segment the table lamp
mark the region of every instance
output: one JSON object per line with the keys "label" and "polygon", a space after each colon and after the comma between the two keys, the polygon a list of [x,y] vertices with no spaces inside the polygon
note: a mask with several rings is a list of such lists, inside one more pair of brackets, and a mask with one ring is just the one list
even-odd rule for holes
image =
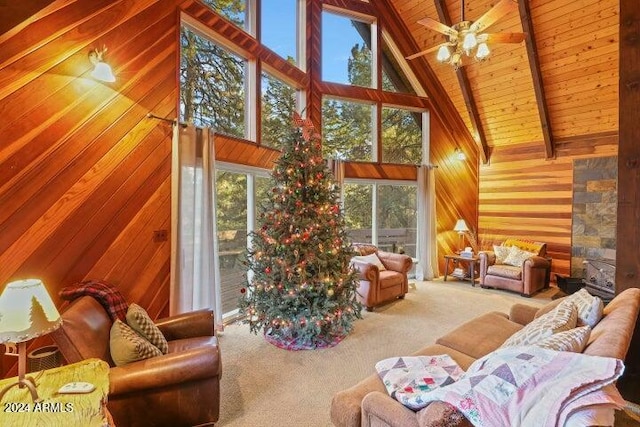
{"label": "table lamp", "polygon": [[464,234],[469,231],[469,229],[464,219],[458,219],[456,224],[454,227],[454,231],[458,231],[460,238],[459,247],[460,251],[462,251],[464,247]]}
{"label": "table lamp", "polygon": [[[7,348],[6,355],[18,356],[18,381],[9,385],[0,391],[0,402],[8,390],[17,384],[19,388],[28,387],[34,402],[39,401],[34,380],[30,377],[26,377],[26,342],[36,337],[50,333],[61,325],[62,321],[56,308],[42,281],[38,279],[27,279],[12,282],[8,284],[0,295],[0,344],[4,344]],[[16,353],[16,344],[18,345]]]}

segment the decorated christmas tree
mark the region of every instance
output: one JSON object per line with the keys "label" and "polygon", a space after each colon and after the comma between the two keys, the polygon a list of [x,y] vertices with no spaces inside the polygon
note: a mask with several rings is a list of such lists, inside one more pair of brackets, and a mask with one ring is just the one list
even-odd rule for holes
{"label": "decorated christmas tree", "polygon": [[297,114],[293,117],[295,126],[283,146],[283,151],[272,172],[274,184],[268,202],[262,207],[257,230],[251,234],[252,242],[247,261],[251,273],[238,306],[253,333],[263,332],[269,342],[279,347],[293,350],[331,347],[340,342],[351,330],[353,321],[361,316],[361,306],[356,300],[357,279],[349,264],[353,253],[346,235],[344,220],[339,204],[339,194],[331,173],[322,158],[320,140],[310,121],[301,119]]}

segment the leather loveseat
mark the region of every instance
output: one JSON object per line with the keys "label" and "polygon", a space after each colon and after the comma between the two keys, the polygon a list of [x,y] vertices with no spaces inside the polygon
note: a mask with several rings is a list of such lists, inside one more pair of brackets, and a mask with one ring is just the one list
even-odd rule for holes
{"label": "leather loveseat", "polygon": [[68,364],[91,358],[100,358],[110,364],[109,381],[108,409],[118,427],[191,426],[213,426],[219,416],[221,361],[214,329],[213,313],[209,310],[202,310],[162,319],[155,322],[168,342],[169,350],[167,354],[116,367],[110,355],[110,339],[111,319],[101,304],[91,297],[85,296],[73,301],[61,316],[63,320],[62,326],[51,334]]}
{"label": "leather loveseat", "polygon": [[[368,311],[372,311],[374,307],[386,302],[392,301],[398,298],[403,298],[408,291],[408,273],[413,265],[410,256],[378,250],[377,246],[365,244],[353,244],[357,256],[353,258],[351,263],[357,272],[359,283],[357,290],[357,298]],[[362,261],[360,256],[376,255],[382,265],[383,269],[370,262]]]}
{"label": "leather loveseat", "polygon": [[480,283],[483,288],[490,288],[503,289],[520,293],[523,296],[528,297],[549,286],[550,262],[546,257],[546,243],[532,242],[515,239],[508,239],[503,242],[502,247],[513,247],[535,254],[523,260],[521,264],[517,265],[502,264],[497,262],[498,258],[494,251],[479,251],[480,267]]}
{"label": "leather loveseat", "polygon": [[[430,427],[435,426],[470,427],[471,423],[456,410],[442,402],[435,402],[420,411],[414,412],[389,396],[381,379],[375,373],[349,389],[335,393],[331,405],[331,420],[334,425],[340,427],[382,427],[386,426],[409,427]],[[498,312],[490,312],[465,323],[414,354],[413,356],[449,354],[464,371],[477,359],[497,349],[513,334],[521,329],[535,318],[549,311],[563,300],[558,299],[541,308],[520,304],[513,305],[509,315]],[[591,331],[590,338],[583,354],[615,358],[624,360],[629,348],[640,309],[640,288],[631,288],[620,293],[604,308],[603,317]]]}

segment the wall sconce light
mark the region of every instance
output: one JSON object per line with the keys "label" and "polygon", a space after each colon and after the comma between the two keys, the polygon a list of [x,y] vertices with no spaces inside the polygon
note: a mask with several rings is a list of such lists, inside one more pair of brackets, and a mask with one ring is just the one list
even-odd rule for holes
{"label": "wall sconce light", "polygon": [[92,64],[94,64],[94,69],[91,73],[92,77],[98,80],[106,82],[115,82],[115,77],[110,66],[102,60],[103,54],[107,51],[106,47],[101,50],[94,49],[89,52],[89,59]]}
{"label": "wall sconce light", "polygon": [[467,158],[466,157],[465,153],[458,147],[456,147],[455,152],[455,153],[457,160],[462,161],[466,161]]}

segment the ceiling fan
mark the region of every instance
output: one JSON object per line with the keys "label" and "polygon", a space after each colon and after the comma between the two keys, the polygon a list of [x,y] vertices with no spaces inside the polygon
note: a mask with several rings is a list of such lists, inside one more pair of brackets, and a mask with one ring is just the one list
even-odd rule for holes
{"label": "ceiling fan", "polygon": [[450,27],[431,18],[421,19],[418,23],[447,36],[448,41],[409,56],[405,59],[413,59],[437,51],[437,61],[451,64],[456,69],[463,65],[463,56],[474,56],[479,60],[485,59],[490,53],[488,43],[521,43],[525,37],[525,33],[485,33],[484,31],[501,17],[511,11],[517,9],[517,2],[513,0],[500,0],[496,5],[475,21],[466,21],[464,17],[464,0],[461,0],[461,22]]}

